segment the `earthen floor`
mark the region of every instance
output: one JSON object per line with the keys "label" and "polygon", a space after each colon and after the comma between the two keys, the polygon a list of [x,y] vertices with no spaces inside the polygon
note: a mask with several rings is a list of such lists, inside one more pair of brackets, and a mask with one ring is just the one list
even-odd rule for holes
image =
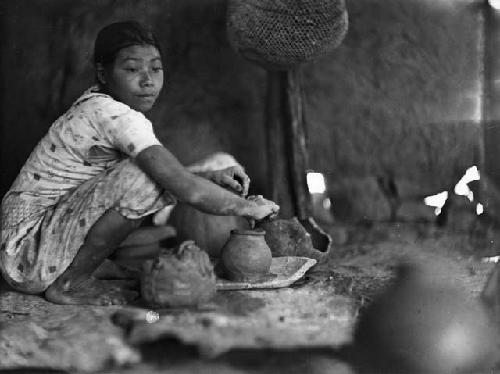
{"label": "earthen floor", "polygon": [[[486,256],[495,254],[494,246],[479,245],[470,235],[422,225],[391,223],[377,225],[370,228],[349,228],[349,240],[342,244],[336,244],[330,259],[314,268],[293,286],[279,290],[231,291],[219,294],[210,306],[201,310],[180,310],[160,311],[160,321],[153,323],[146,323],[140,315],[123,313],[134,309],[118,307],[63,306],[52,304],[37,296],[23,295],[4,289],[0,297],[0,372],[37,373],[54,372],[114,374],[171,372],[176,373],[212,373],[225,374],[254,373],[355,373],[357,365],[346,352],[351,340],[351,332],[360,308],[368,304],[393,276],[395,267],[402,260],[416,261],[432,268],[437,281],[451,282],[463,289],[471,297],[478,297],[494,264],[480,260]],[[123,316],[136,316],[129,320]]]}

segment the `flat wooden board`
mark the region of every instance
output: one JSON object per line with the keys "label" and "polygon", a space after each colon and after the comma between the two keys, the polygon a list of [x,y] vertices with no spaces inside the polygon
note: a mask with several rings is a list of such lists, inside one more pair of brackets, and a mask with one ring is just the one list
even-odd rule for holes
{"label": "flat wooden board", "polygon": [[272,260],[269,279],[252,282],[235,282],[220,278],[217,281],[217,291],[230,290],[261,289],[271,289],[287,287],[289,286],[304,276],[304,275],[310,268],[316,264],[316,260],[304,257],[286,256],[282,257],[274,257]]}

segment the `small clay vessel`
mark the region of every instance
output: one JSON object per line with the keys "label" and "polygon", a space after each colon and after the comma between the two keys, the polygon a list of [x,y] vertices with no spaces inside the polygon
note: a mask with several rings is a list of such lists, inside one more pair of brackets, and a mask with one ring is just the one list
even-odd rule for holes
{"label": "small clay vessel", "polygon": [[265,231],[261,229],[255,230],[232,230],[229,239],[221,250],[220,270],[223,277],[229,280],[238,282],[255,281],[259,281],[267,279],[271,277],[270,270],[272,259],[271,251],[265,240]]}

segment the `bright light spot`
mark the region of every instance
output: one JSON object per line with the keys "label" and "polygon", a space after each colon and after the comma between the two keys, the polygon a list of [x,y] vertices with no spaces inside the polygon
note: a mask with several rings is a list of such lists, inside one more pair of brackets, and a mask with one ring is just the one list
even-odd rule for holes
{"label": "bright light spot", "polygon": [[445,203],[448,197],[448,193],[447,191],[443,191],[443,192],[423,198],[426,205],[435,207],[435,215],[439,215],[441,212],[441,210]]}
{"label": "bright light spot", "polygon": [[466,172],[463,178],[461,179],[465,181],[465,183],[468,183],[474,180],[480,180],[480,175],[477,166],[473,165],[475,166],[473,166],[466,170]]}
{"label": "bright light spot", "polygon": [[478,203],[476,207],[476,213],[477,215],[481,215],[484,211],[484,206],[482,204]]}
{"label": "bright light spot", "polygon": [[[481,118],[482,106],[482,95],[480,94],[482,85],[478,80],[475,85],[468,90],[464,90],[462,95],[467,104],[463,103],[470,108],[470,113],[469,117],[474,123],[473,125],[479,124]],[[456,7],[456,3],[452,6]]]}
{"label": "bright light spot", "polygon": [[500,0],[488,0],[489,3],[491,7],[497,10],[500,10]]}
{"label": "bright light spot", "polygon": [[500,256],[493,256],[489,257],[483,257],[481,260],[481,262],[486,263],[496,263],[500,262]]}
{"label": "bright light spot", "polygon": [[476,166],[472,166],[466,171],[464,175],[455,186],[454,191],[457,195],[465,196],[472,202],[474,199],[474,194],[470,189],[467,184],[474,180],[479,180],[480,178],[478,170]]}
{"label": "bright light spot", "polygon": [[146,314],[146,322],[149,323],[154,323],[158,321],[159,319],[160,318],[158,313],[154,311],[148,311]]}
{"label": "bright light spot", "polygon": [[322,173],[312,172],[308,172],[307,175],[307,181],[308,189],[310,193],[324,193],[326,190],[325,180],[323,175]]}
{"label": "bright light spot", "polygon": [[458,367],[462,367],[467,362],[465,357],[470,356],[470,340],[468,334],[468,330],[467,326],[459,322],[451,322],[447,328],[439,332],[440,337],[437,340],[436,348],[438,357],[441,357],[444,362],[451,362]]}
{"label": "bright light spot", "polygon": [[324,199],[322,204],[324,209],[329,210],[331,207],[331,200],[328,198],[326,198]]}

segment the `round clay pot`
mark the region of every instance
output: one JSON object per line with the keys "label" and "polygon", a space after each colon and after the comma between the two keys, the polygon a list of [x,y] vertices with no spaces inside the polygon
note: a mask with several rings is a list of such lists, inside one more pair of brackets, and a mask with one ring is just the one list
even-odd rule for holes
{"label": "round clay pot", "polygon": [[265,278],[269,275],[272,259],[272,255],[270,249],[265,240],[265,230],[232,230],[228,240],[222,249],[221,254],[221,260],[220,264],[223,277],[232,281],[242,282],[243,281],[257,281]]}
{"label": "round clay pot", "polygon": [[394,282],[362,312],[355,328],[354,335],[355,345],[376,372],[413,373],[433,373],[448,374],[488,372],[496,357],[497,336],[496,329],[483,304],[478,300],[471,298],[461,290],[449,284],[432,280],[432,274],[424,269],[404,264],[398,270],[398,275]]}

